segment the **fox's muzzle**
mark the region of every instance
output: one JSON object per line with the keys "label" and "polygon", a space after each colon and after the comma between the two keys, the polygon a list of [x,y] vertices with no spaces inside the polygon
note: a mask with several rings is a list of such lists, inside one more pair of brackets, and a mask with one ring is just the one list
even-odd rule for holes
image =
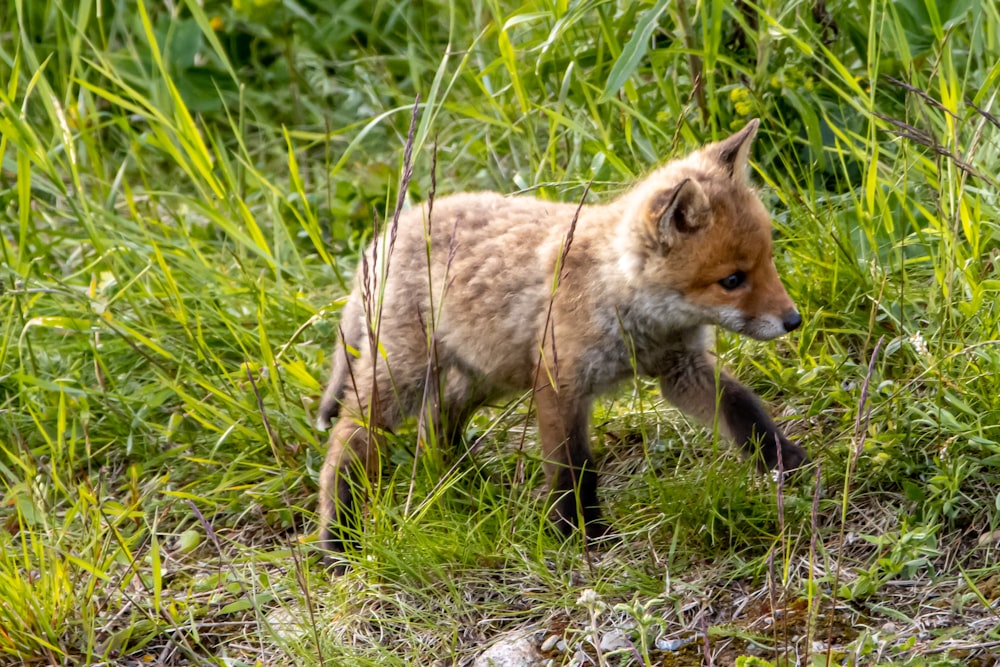
{"label": "fox's muzzle", "polygon": [[798,328],[802,323],[802,318],[798,311],[794,309],[791,309],[782,314],[782,323],[786,333],[790,332]]}

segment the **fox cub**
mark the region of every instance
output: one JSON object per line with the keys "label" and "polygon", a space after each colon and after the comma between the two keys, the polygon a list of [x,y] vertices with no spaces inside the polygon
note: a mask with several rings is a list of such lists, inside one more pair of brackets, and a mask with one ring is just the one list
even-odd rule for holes
{"label": "fox cub", "polygon": [[658,378],[663,396],[688,414],[719,427],[765,468],[794,469],[808,460],[803,449],[786,438],[765,411],[759,398],[727,373],[717,374],[708,351],[710,324],[767,341],[797,328],[802,320],[773,266],[770,217],[748,180],[748,156],[759,122],[753,119],[741,132],[657,169],[621,197],[602,205],[559,204],[522,196],[476,193],[450,195],[402,214],[397,229],[372,243],[358,267],[354,288],[344,308],[331,378],[319,408],[319,426],[326,429],[337,416],[320,476],[321,544],[329,552],[340,552],[357,526],[359,491],[379,447],[381,432],[393,430],[409,415],[419,414],[445,438],[458,436],[474,411],[488,401],[533,389],[544,464],[552,499],[551,519],[565,535],[582,528],[588,539],[606,535],[597,497],[597,473],[588,442],[588,420],[593,397],[637,372]]}

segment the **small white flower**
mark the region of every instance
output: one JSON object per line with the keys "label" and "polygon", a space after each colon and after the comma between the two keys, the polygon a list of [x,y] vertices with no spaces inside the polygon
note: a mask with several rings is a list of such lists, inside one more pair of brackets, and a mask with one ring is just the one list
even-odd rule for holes
{"label": "small white flower", "polygon": [[589,588],[582,591],[577,600],[577,604],[589,610],[593,614],[600,614],[606,607],[605,603],[600,600],[598,594],[592,589]]}
{"label": "small white flower", "polygon": [[599,600],[597,593],[593,589],[587,588],[581,592],[577,600],[578,605],[590,608],[595,606]]}

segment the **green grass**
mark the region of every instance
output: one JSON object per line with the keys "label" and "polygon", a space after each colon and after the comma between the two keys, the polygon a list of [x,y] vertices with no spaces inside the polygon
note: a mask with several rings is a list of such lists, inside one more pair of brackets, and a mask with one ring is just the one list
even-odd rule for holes
{"label": "green grass", "polygon": [[[358,1],[155,3],[0,0],[0,661],[12,664],[117,664],[137,660],[198,664],[464,664],[502,634],[519,630],[564,637],[570,650],[551,657],[563,665],[607,628],[624,628],[637,650],[599,658],[607,664],[702,664],[706,644],[715,665],[752,655],[787,664],[880,664],[921,665],[984,664],[1000,639],[996,553],[1000,524],[1000,121],[1000,14],[992,2],[895,0],[641,2]],[[466,435],[480,442],[471,464],[452,469],[447,455],[416,455],[412,429],[394,436],[364,521],[365,541],[348,576],[332,582],[313,561],[314,506],[324,438],[311,427],[349,278],[375,220],[392,215],[412,106],[419,97],[410,202],[429,196],[434,151],[438,194],[486,188],[576,202],[592,182],[591,201],[615,194],[652,166],[761,117],[755,176],[775,217],[778,267],[806,322],[796,334],[766,345],[720,333],[717,350],[730,369],[761,393],[818,466],[777,487],[662,402],[644,379],[599,402],[593,420],[609,515],[625,540],[606,552],[584,554],[579,543],[559,544],[546,530],[540,462],[526,400],[480,413]],[[673,652],[661,647],[671,639],[691,641]]]}

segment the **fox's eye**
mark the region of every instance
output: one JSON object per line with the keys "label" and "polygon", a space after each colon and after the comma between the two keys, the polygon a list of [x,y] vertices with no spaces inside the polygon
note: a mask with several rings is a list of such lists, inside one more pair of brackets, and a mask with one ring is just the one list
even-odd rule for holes
{"label": "fox's eye", "polygon": [[732,274],[718,281],[719,283],[725,290],[730,291],[740,287],[746,281],[746,274],[742,271],[737,271]]}

